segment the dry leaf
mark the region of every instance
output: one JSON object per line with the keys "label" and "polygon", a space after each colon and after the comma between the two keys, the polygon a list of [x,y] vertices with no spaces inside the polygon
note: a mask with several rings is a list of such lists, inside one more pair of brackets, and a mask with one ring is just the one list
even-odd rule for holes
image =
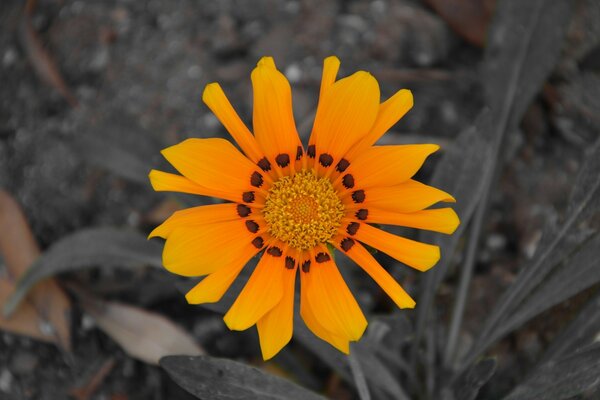
{"label": "dry leaf", "polygon": [[[4,259],[10,280],[14,282],[25,273],[29,266],[40,256],[40,250],[20,207],[17,203],[7,192],[0,190],[0,232],[10,232],[10,235],[0,235],[0,253]],[[27,314],[31,320],[27,325],[48,327],[54,342],[66,350],[70,350],[70,321],[69,317],[71,306],[69,300],[63,291],[54,280],[46,280],[36,285],[28,295],[29,303],[36,312]],[[2,290],[3,295],[0,299],[0,305],[4,304],[12,290],[8,292]],[[15,314],[6,321],[11,321],[15,318],[26,318]],[[18,310],[25,312],[27,306]]]}
{"label": "dry leaf", "polygon": [[482,47],[484,45],[487,31],[495,5],[495,0],[428,0],[426,1],[457,34],[472,44]]}
{"label": "dry leaf", "polygon": [[71,107],[78,107],[78,101],[66,84],[59,71],[54,60],[42,45],[37,33],[34,29],[31,23],[31,16],[35,1],[28,1],[20,23],[19,32],[19,36],[28,58],[39,78],[45,83],[51,86],[58,91],[69,104]]}
{"label": "dry leaf", "polygon": [[[30,337],[41,341],[50,342],[55,342],[55,337],[49,334],[45,331],[36,311],[30,302],[25,301],[21,303],[14,314],[9,318],[4,318],[0,312],[0,330],[2,330]],[[14,289],[14,285],[6,278],[0,278],[0,304],[4,304],[7,299]]]}
{"label": "dry leaf", "polygon": [[80,298],[82,307],[96,322],[100,328],[116,342],[131,356],[147,363],[158,365],[160,358],[169,355],[186,355],[193,356],[205,354],[203,350],[187,332],[163,316],[132,306],[116,302],[105,302],[83,294],[81,290],[76,290]]}

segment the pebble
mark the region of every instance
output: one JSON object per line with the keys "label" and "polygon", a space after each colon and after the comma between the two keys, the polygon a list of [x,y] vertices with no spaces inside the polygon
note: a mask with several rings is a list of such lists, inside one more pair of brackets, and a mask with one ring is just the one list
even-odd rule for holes
{"label": "pebble", "polygon": [[5,368],[0,374],[0,392],[4,392],[7,393],[11,391],[11,388],[13,380],[13,376],[9,370]]}

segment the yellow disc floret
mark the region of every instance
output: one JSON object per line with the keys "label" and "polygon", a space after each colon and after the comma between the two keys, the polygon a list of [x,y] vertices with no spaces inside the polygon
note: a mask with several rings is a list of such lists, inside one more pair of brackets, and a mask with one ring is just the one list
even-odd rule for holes
{"label": "yellow disc floret", "polygon": [[317,177],[312,171],[303,171],[291,176],[286,176],[281,178],[273,184],[266,199],[263,214],[268,226],[268,231],[276,238],[281,240],[296,249],[305,250],[328,241],[336,232],[339,227],[344,211],[344,207],[332,185],[329,179]]}

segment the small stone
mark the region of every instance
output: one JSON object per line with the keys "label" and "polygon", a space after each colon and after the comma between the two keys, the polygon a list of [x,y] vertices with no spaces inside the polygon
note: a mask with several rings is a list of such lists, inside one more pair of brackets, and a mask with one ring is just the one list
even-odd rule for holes
{"label": "small stone", "polygon": [[300,81],[302,77],[302,72],[300,68],[297,64],[293,63],[295,64],[290,64],[285,70],[285,75],[291,83],[296,83]]}
{"label": "small stone", "polygon": [[9,370],[5,368],[0,374],[0,392],[4,392],[6,393],[10,392],[13,380],[13,376]]}

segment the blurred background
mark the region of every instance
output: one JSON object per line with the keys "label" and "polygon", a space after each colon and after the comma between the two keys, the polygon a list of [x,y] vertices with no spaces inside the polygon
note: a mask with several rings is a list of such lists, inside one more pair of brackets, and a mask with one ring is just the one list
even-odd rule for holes
{"label": "blurred background", "polygon": [[[245,366],[254,365],[267,374],[257,385],[275,392],[291,382],[331,399],[538,399],[597,398],[600,353],[593,343],[600,331],[598,227],[600,95],[600,3],[594,0],[551,1],[473,0],[235,1],[1,0],[0,5],[0,301],[7,314],[0,318],[0,399],[117,399],[269,398],[234,385],[253,387]],[[228,137],[223,127],[200,100],[204,85],[218,80],[243,120],[251,124],[252,91],[249,74],[261,56],[271,55],[292,84],[295,120],[305,141],[310,131],[317,102],[323,58],[334,54],[342,61],[340,77],[365,69],[378,78],[383,100],[403,87],[413,91],[415,106],[380,143],[439,143],[443,149],[425,165],[417,178],[455,194],[462,228],[450,239],[426,234],[421,239],[442,245],[442,263],[427,274],[417,274],[383,254],[375,255],[417,300],[417,309],[399,312],[367,276],[342,258],[343,274],[371,322],[365,338],[348,360],[302,330],[273,361],[262,362],[256,331],[229,332],[221,320],[228,303],[207,307],[188,306],[182,294],[191,283],[160,270],[161,241],[144,241],[148,232],[179,208],[213,201],[153,192],[146,177],[151,168],[168,169],[158,151],[189,137]],[[158,367],[159,358],[168,354],[210,355],[189,364],[175,360]],[[569,389],[549,387],[572,373]],[[273,398],[310,398],[285,390]],[[213,356],[242,362],[223,367]]]}

